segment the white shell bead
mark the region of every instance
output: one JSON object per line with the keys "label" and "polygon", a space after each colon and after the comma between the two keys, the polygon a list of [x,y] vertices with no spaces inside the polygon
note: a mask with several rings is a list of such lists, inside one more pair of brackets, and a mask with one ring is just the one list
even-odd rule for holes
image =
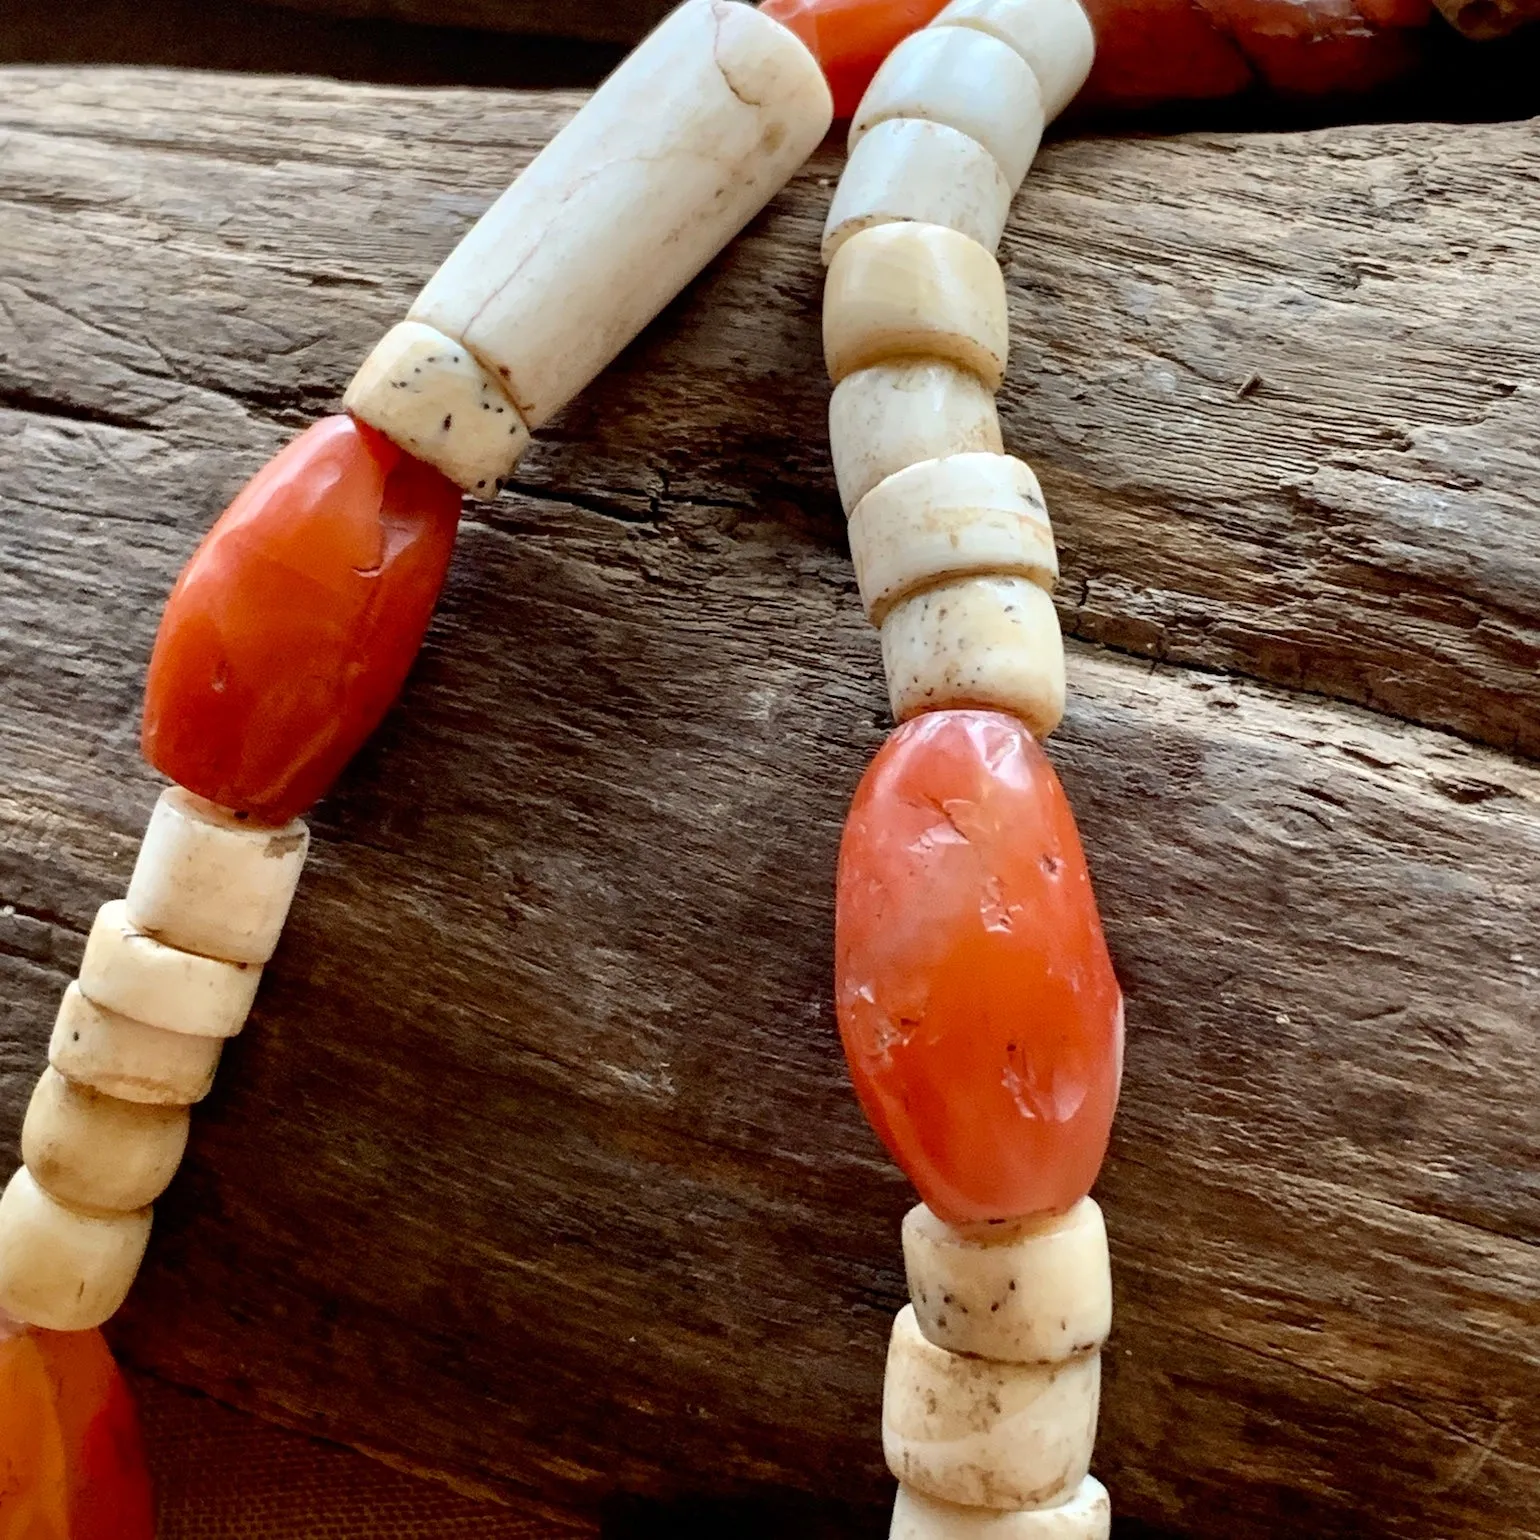
{"label": "white shell bead", "polygon": [[63,997],[49,1045],[49,1064],[68,1080],[124,1100],[163,1105],[187,1105],[201,1100],[210,1091],[224,1040],[166,1031],[105,1010],[91,1002],[73,982]]}
{"label": "white shell bead", "polygon": [[888,1540],[1108,1540],[1111,1530],[1112,1507],[1106,1488],[1089,1474],[1065,1503],[1051,1507],[1009,1512],[960,1506],[935,1499],[908,1487],[899,1487]]}
{"label": "white shell bead", "polygon": [[1014,49],[1031,68],[1040,85],[1046,119],[1051,122],[1065,109],[1083,86],[1094,62],[1095,38],[1089,17],[1077,0],[951,0],[931,25],[966,27],[985,32]]}

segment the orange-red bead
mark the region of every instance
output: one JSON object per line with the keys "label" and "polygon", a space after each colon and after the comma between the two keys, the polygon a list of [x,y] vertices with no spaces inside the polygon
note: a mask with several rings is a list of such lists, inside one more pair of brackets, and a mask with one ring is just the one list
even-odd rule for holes
{"label": "orange-red bead", "polygon": [[913,32],[930,23],[948,0],[765,0],[760,9],[792,30],[819,60],[831,88],[837,117],[852,117],[878,67],[897,44]]}
{"label": "orange-red bead", "polygon": [[99,1332],[60,1333],[30,1330],[0,1340],[0,1540],[154,1540],[154,1518],[151,1488],[132,1398]]}
{"label": "orange-red bead", "polygon": [[932,1210],[951,1223],[964,1223],[1063,1211],[1089,1191],[1105,1153],[1122,1069],[1123,1009],[1072,813],[1044,752],[1018,720],[1002,713],[963,709],[923,715],[898,728],[875,758],[854,798],[840,851],[836,927],[836,1000],[841,1033],[856,1089],[871,1123]]}
{"label": "orange-red bead", "polygon": [[446,574],[456,531],[461,494],[445,477],[348,416],[324,419],[286,447],[243,488],[195,552],[174,588],[161,622],[147,681],[142,740],[145,758],[176,782],[222,806],[277,825],[303,812],[324,794],[397,696],[423,638]]}

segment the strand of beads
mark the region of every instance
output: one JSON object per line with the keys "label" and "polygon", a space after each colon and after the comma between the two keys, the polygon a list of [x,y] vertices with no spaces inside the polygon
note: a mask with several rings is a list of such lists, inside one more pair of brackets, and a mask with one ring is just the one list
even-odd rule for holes
{"label": "strand of beads", "polygon": [[[173,1176],[188,1139],[189,1107],[208,1093],[224,1041],[241,1030],[291,904],[309,843],[301,815],[324,794],[394,701],[419,650],[452,556],[462,490],[491,496],[538,428],[585,386],[787,181],[828,131],[833,104],[816,59],[786,27],[736,0],[687,0],[627,60],[475,226],[365,363],[344,397],[348,413],[321,421],[280,452],[237,496],[190,559],[167,602],[148,675],[141,742],[147,759],[174,782],[155,807],[125,899],[105,905],[92,928],[78,980],[67,989],[23,1133],[23,1163],[0,1197],[0,1430],[115,1430],[129,1401],[94,1328],[122,1304],[148,1244],[152,1204]],[[50,1437],[0,1447],[0,1540],[135,1540],[150,1533],[147,1503],[88,1473],[108,1467]],[[86,1333],[67,1352],[50,1333]]]}
{"label": "strand of beads", "polygon": [[841,849],[837,896],[836,1003],[851,1075],[868,1118],[925,1200],[904,1221],[904,1247],[911,1302],[894,1323],[884,1395],[884,1454],[899,1483],[893,1540],[1106,1540],[1111,1502],[1089,1472],[1098,1411],[1100,1350],[1111,1324],[1110,1273],[1102,1214],[1087,1195],[1104,1156],[1121,1075],[1123,1012],[1072,813],[1040,744],[1064,710],[1064,651],[1051,595],[1058,563],[1042,492],[1028,465],[1004,453],[993,395],[1004,377],[1008,340],[1005,288],[994,250],[1045,125],[1084,83],[1095,45],[1077,0],[953,0],[926,29],[901,42],[877,72],[851,124],[851,154],[826,222],[825,350],[832,382],[831,445],[863,607],[880,632],[893,710],[900,724],[868,770],[852,804]]}

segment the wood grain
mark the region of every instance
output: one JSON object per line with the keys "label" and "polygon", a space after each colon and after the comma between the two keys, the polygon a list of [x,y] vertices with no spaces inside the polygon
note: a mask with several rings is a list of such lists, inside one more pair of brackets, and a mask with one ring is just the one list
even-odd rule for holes
{"label": "wood grain", "polygon": [[[1065,142],[1043,156],[1006,237],[1016,354],[1003,403],[1007,440],[1039,469],[1060,534],[1074,704],[1053,750],[1077,806],[1131,1010],[1126,1102],[1101,1193],[1115,1239],[1119,1307],[1098,1461],[1123,1513],[1199,1536],[1540,1536],[1540,1075],[1535,1053],[1540,806],[1536,535],[1537,135],[1519,125]],[[826,156],[546,435],[500,503],[470,510],[443,607],[400,707],[315,819],[316,855],[250,1030],[230,1049],[119,1335],[137,1363],[279,1420],[537,1502],[792,1488],[858,1504],[883,1498],[876,1430],[883,1338],[901,1293],[896,1225],[908,1199],[848,1096],[828,999],[832,867],[845,800],[888,726],[874,636],[860,623],[825,446],[816,235],[838,161]],[[296,427],[335,403],[352,367],[462,230],[579,99],[379,90],[302,81],[15,69],[0,76],[0,828],[0,1115],[13,1133],[94,906],[122,890],[155,784],[134,754],[140,680],[162,595],[232,490]]]}

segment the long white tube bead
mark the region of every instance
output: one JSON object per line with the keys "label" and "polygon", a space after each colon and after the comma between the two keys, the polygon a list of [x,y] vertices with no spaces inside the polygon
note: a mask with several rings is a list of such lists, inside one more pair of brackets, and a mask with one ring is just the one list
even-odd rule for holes
{"label": "long white tube bead", "polygon": [[974,139],[944,124],[909,117],[879,123],[862,137],[851,152],[832,201],[822,243],[822,258],[826,265],[848,237],[877,224],[911,220],[945,226],[967,236],[992,252],[998,246],[1008,215],[1013,190],[992,154]]}
{"label": "long white tube bead", "polygon": [[1011,1510],[1052,1506],[1067,1500],[1087,1475],[1096,1434],[1101,1361],[1096,1353],[1047,1365],[1005,1364],[952,1353],[933,1345],[920,1331],[911,1305],[897,1315],[890,1343],[884,1387],[883,1440],[888,1469],[903,1484],[958,1506]]}
{"label": "long white tube bead", "polygon": [[96,1215],[79,1212],[50,1197],[24,1166],[15,1172],[0,1198],[0,1311],[18,1320],[48,1329],[70,1331],[96,1327],[113,1314],[126,1296],[144,1254],[151,1226],[151,1213],[147,1208],[128,1214]]}
{"label": "long white tube bead", "polygon": [[1089,17],[1077,0],[952,0],[933,21],[932,26],[966,27],[982,31],[1013,48],[1031,68],[1040,85],[1044,111],[1049,122],[1059,115],[1084,85],[1094,61],[1095,39]]}
{"label": "long white tube bead", "polygon": [[1111,1503],[1105,1487],[1093,1477],[1087,1476],[1066,1502],[1052,1507],[1009,1512],[960,1506],[935,1499],[909,1487],[899,1486],[888,1540],[1108,1540],[1111,1530]]}
{"label": "long white tube bead", "polygon": [[897,118],[922,119],[947,125],[982,144],[993,155],[1013,193],[1020,187],[1036,154],[1046,122],[1041,90],[1036,75],[1013,47],[975,28],[931,26],[909,35],[888,56],[873,79],[852,120],[848,142],[852,152],[875,125]]}
{"label": "long white tube bead", "polygon": [[631,54],[473,228],[421,292],[409,316],[462,343],[501,381],[529,428],[536,430],[598,374],[788,180],[820,142],[832,121],[832,103],[821,69],[803,44],[778,22],[735,0],[686,0]]}
{"label": "long white tube bead", "polygon": [[848,374],[832,392],[829,416],[831,450],[841,501],[847,514],[852,513],[862,498],[885,478],[919,461],[971,452],[1001,453],[1004,447],[993,392],[971,371],[944,361],[915,358],[880,364]]}
{"label": "long white tube bead", "polygon": [[1023,576],[1049,590],[1057,582],[1058,566],[1052,530],[1037,479],[1025,462],[1003,454],[970,453],[923,461],[892,474],[864,496],[849,520],[849,542],[859,588],[869,619],[880,626],[893,605],[912,593],[945,580],[975,575],[1002,574]]}

